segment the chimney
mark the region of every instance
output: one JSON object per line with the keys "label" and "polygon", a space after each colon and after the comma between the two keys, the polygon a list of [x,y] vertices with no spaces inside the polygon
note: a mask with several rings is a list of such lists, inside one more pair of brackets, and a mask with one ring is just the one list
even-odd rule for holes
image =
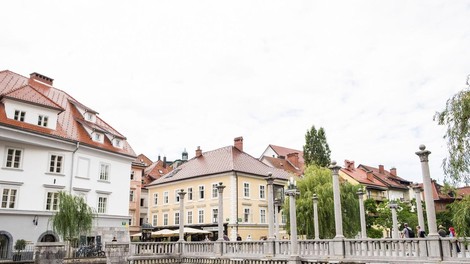
{"label": "chimney", "polygon": [[352,171],[355,170],[355,162],[353,161],[345,160],[345,164],[344,167],[348,170]]}
{"label": "chimney", "polygon": [[53,85],[53,79],[35,72],[34,72],[30,74],[29,84],[35,83],[36,84],[40,84],[47,87],[52,87]]}
{"label": "chimney", "polygon": [[164,156],[163,159],[163,168],[166,168],[166,164],[167,166],[166,161],[166,156]]}
{"label": "chimney", "polygon": [[236,137],[234,140],[234,147],[243,152],[243,137]]}
{"label": "chimney", "polygon": [[379,172],[380,174],[384,174],[384,165],[379,165]]}
{"label": "chimney", "polygon": [[390,174],[393,176],[397,176],[397,171],[395,167],[392,167],[390,170]]}
{"label": "chimney", "polygon": [[185,148],[184,151],[182,153],[182,159],[183,161],[187,161],[188,159],[188,154]]}
{"label": "chimney", "polygon": [[300,164],[299,163],[299,158],[298,154],[300,153],[293,152],[295,153],[291,153],[287,154],[287,159],[291,164],[297,168],[299,168]]}
{"label": "chimney", "polygon": [[196,158],[202,156],[202,149],[201,151],[200,146],[198,146],[196,150]]}
{"label": "chimney", "polygon": [[367,171],[366,174],[367,178],[369,181],[373,181],[374,178],[373,175],[372,171]]}

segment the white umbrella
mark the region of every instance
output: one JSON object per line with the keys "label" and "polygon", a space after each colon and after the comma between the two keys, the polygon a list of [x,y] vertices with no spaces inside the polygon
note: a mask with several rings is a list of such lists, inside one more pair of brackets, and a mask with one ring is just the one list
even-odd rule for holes
{"label": "white umbrella", "polygon": [[163,237],[176,236],[180,233],[179,232],[178,230],[163,229],[161,230],[152,232],[152,237]]}
{"label": "white umbrella", "polygon": [[138,233],[131,235],[131,237],[138,237],[142,236],[142,233]]}
{"label": "white umbrella", "polygon": [[[191,234],[207,234],[211,233],[210,231],[198,229],[193,228],[189,227],[185,227],[184,229],[184,233]],[[178,232],[180,231],[178,230],[174,230]]]}

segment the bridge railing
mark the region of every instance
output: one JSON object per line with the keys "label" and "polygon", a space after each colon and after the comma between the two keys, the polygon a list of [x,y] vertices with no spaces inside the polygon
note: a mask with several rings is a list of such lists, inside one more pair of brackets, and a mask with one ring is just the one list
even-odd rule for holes
{"label": "bridge railing", "polygon": [[178,247],[178,243],[170,242],[134,242],[130,244],[129,253],[131,255],[176,255],[180,253],[180,251]]}

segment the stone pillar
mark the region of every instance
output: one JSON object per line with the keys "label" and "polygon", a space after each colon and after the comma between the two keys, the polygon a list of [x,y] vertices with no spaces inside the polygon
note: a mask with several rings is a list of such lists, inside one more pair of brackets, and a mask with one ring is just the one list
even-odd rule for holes
{"label": "stone pillar", "polygon": [[223,191],[226,186],[224,186],[222,182],[218,182],[220,183],[216,186],[218,194],[218,241],[224,241],[224,237],[223,220]]}
{"label": "stone pillar", "polygon": [[[419,226],[420,226],[422,231],[424,231],[426,230],[424,221],[422,204],[421,197],[421,187],[420,187],[416,184],[417,185],[413,186],[413,189],[415,193],[417,210],[418,222]],[[419,235],[418,233],[417,235]]]}
{"label": "stone pillar", "polygon": [[66,254],[65,247],[65,243],[59,242],[38,242],[35,246],[35,259],[34,264],[60,264],[64,262],[65,254]]}
{"label": "stone pillar", "polygon": [[361,238],[363,239],[367,238],[366,224],[365,215],[364,202],[363,197],[364,193],[362,189],[360,189],[357,193],[359,202],[360,218],[361,234]]}
{"label": "stone pillar", "polygon": [[314,225],[314,239],[319,239],[319,230],[318,213],[318,199],[317,194],[313,194],[312,201],[313,199],[313,207]]}
{"label": "stone pillar", "polygon": [[275,237],[278,241],[280,239],[279,236],[279,228],[280,224],[279,213],[279,209],[281,205],[281,201],[278,199],[277,198],[274,202],[274,209],[275,227]]}
{"label": "stone pillar", "polygon": [[395,239],[399,238],[397,217],[397,213],[396,210],[398,206],[397,205],[395,202],[389,204],[389,208],[391,209],[392,217],[392,238]]}
{"label": "stone pillar", "polygon": [[332,173],[333,183],[334,206],[335,224],[336,234],[335,238],[339,238],[342,239],[344,238],[342,224],[342,213],[340,196],[339,175],[338,173],[341,167],[341,166],[337,165],[336,161],[332,161],[331,165],[329,167]]}
{"label": "stone pillar", "polygon": [[435,211],[435,207],[433,197],[432,185],[431,181],[428,161],[428,157],[431,152],[426,149],[425,145],[420,145],[419,148],[421,150],[414,153],[420,157],[422,171],[424,192],[426,207],[426,213],[428,225],[428,234],[429,246],[428,250],[430,258],[435,259],[442,259],[441,249],[439,241],[439,236],[437,232],[436,218]]}
{"label": "stone pillar", "polygon": [[107,264],[127,264],[128,262],[127,257],[128,259],[129,251],[129,243],[126,243],[115,242],[111,243],[106,243],[105,245],[106,261]]}
{"label": "stone pillar", "polygon": [[268,173],[268,178],[266,179],[267,183],[267,187],[268,195],[267,193],[268,205],[268,240],[274,240],[274,194],[273,187],[274,179],[272,176],[272,172]]}
{"label": "stone pillar", "polygon": [[180,205],[179,212],[180,216],[179,217],[179,238],[178,242],[183,242],[184,240],[184,197],[186,193],[185,191],[184,193],[184,189],[181,189],[178,193],[179,197],[179,201]]}
{"label": "stone pillar", "polygon": [[296,213],[296,196],[300,194],[297,189],[295,181],[291,178],[289,183],[288,188],[285,193],[285,194],[289,196],[289,202],[290,224],[290,251],[291,257],[297,257],[298,255],[297,234]]}

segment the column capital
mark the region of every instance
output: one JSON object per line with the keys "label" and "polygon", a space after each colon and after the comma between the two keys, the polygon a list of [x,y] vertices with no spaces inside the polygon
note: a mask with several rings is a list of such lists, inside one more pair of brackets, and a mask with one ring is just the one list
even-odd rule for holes
{"label": "column capital", "polygon": [[266,177],[267,185],[273,185],[274,181],[274,177],[272,177],[272,173],[270,172],[269,171],[268,175],[267,179]]}
{"label": "column capital", "polygon": [[416,194],[417,192],[417,194],[422,192],[422,188],[423,187],[419,186],[419,184],[416,184],[412,186],[413,189]]}
{"label": "column capital", "polygon": [[364,191],[361,189],[359,189],[356,193],[360,199],[361,198],[362,198],[364,194]]}
{"label": "column capital", "polygon": [[428,150],[426,150],[426,146],[423,144],[422,143],[419,147],[420,151],[415,152],[416,155],[418,155],[422,163],[423,162],[428,162],[428,156],[432,153]]}
{"label": "column capital", "polygon": [[318,202],[318,198],[317,194],[313,194],[312,198],[313,202],[316,202],[314,203]]}
{"label": "column capital", "polygon": [[180,199],[184,198],[184,197],[186,193],[184,190],[185,189],[180,189],[180,192],[179,190],[178,194],[180,197]]}
{"label": "column capital", "polygon": [[227,186],[224,186],[222,182],[219,182],[219,183],[216,187],[219,193],[222,193],[224,188]]}
{"label": "column capital", "polygon": [[393,210],[393,209],[397,209],[398,207],[399,206],[395,203],[390,203],[389,206],[389,208]]}
{"label": "column capital", "polygon": [[330,170],[332,171],[333,175],[338,175],[338,173],[341,168],[341,166],[337,165],[337,162],[336,161],[332,161],[330,166],[329,167]]}

